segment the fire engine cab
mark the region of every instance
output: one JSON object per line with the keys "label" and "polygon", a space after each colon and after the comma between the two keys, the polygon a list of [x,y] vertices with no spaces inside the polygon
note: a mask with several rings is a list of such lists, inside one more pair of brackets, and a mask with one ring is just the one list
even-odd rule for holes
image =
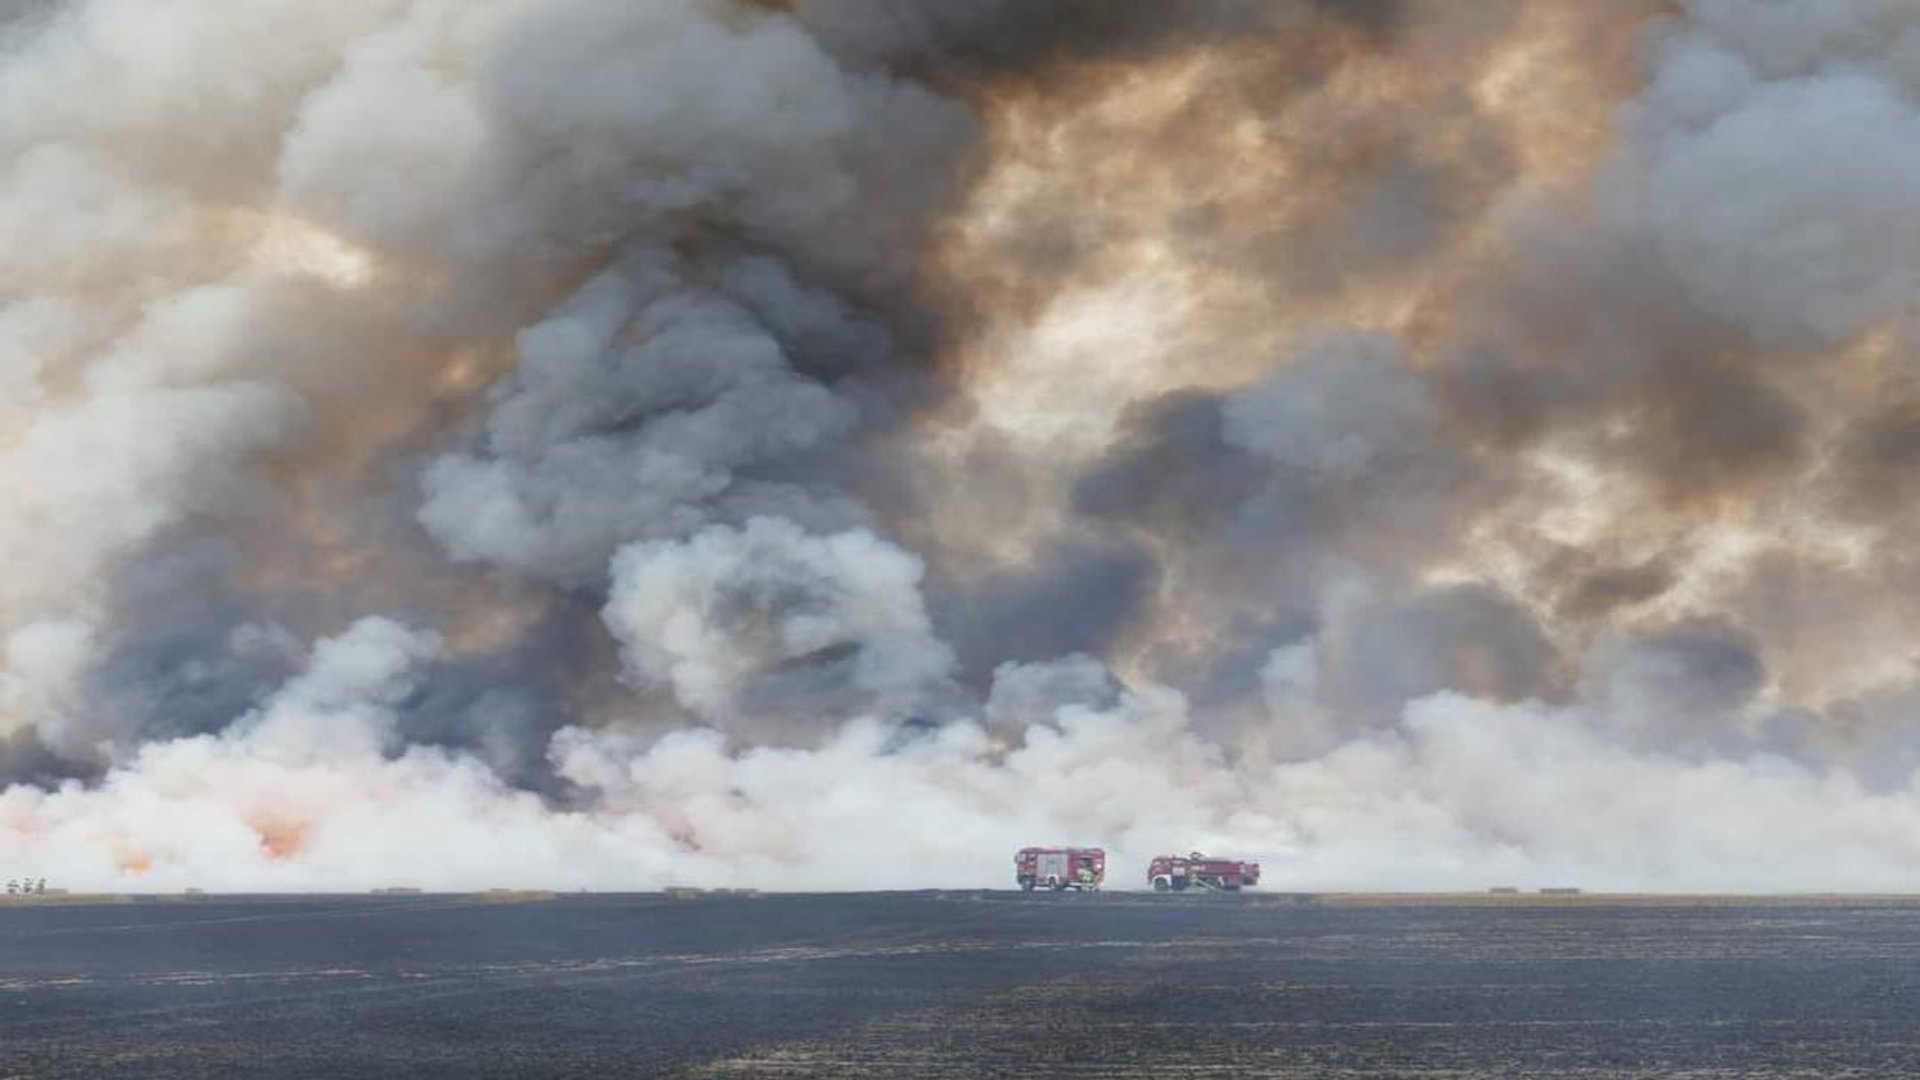
{"label": "fire engine cab", "polygon": [[1020,889],[1028,891],[1041,886],[1058,892],[1067,889],[1096,891],[1104,880],[1106,856],[1101,848],[1029,847],[1020,850],[1015,857],[1016,879]]}
{"label": "fire engine cab", "polygon": [[1150,863],[1148,881],[1156,891],[1183,890],[1193,887],[1213,888],[1225,891],[1235,891],[1258,883],[1260,868],[1258,862],[1207,857],[1197,851],[1185,856],[1168,855],[1155,857]]}

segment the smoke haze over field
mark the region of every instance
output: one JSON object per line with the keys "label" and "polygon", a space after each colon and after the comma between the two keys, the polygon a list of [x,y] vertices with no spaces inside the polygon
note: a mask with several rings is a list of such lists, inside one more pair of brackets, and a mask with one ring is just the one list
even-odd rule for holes
{"label": "smoke haze over field", "polygon": [[81,888],[654,887],[667,883],[834,888],[1000,885],[1023,843],[1103,843],[1123,884],[1158,850],[1246,853],[1288,887],[1920,888],[1920,484],[1920,10],[1908,0],[1244,0],[257,0],[253,4],[59,0],[0,6],[0,561],[0,867]]}

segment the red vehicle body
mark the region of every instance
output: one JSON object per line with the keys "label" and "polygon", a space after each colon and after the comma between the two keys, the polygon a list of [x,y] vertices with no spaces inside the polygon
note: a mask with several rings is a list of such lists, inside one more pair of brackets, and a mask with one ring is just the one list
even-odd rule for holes
{"label": "red vehicle body", "polygon": [[1016,879],[1021,889],[1029,891],[1039,886],[1056,891],[1068,889],[1096,891],[1104,880],[1106,856],[1101,848],[1029,847],[1020,850],[1015,857]]}
{"label": "red vehicle body", "polygon": [[1156,891],[1183,890],[1196,886],[1231,891],[1258,884],[1261,869],[1258,862],[1208,857],[1195,851],[1187,856],[1168,855],[1155,857],[1149,866],[1148,881]]}

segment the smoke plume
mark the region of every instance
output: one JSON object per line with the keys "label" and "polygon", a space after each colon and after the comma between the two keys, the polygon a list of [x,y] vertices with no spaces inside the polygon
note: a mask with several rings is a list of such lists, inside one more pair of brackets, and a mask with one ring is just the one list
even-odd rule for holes
{"label": "smoke plume", "polygon": [[1104,844],[1121,885],[1161,850],[1244,853],[1289,887],[1480,888],[1495,882],[1656,889],[1920,888],[1920,561],[1911,552],[1920,415],[1920,11],[1908,0],[1540,0],[354,0],[223,5],[127,0],[0,1],[0,455],[0,868],[77,888],[892,887],[1001,885],[1020,845]]}

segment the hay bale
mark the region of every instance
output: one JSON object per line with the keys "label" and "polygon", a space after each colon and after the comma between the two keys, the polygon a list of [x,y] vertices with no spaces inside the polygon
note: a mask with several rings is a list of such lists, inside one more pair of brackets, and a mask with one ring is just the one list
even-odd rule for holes
{"label": "hay bale", "polygon": [[549,890],[533,890],[496,888],[489,890],[479,898],[486,903],[516,904],[521,903],[536,903],[557,899],[557,893]]}

